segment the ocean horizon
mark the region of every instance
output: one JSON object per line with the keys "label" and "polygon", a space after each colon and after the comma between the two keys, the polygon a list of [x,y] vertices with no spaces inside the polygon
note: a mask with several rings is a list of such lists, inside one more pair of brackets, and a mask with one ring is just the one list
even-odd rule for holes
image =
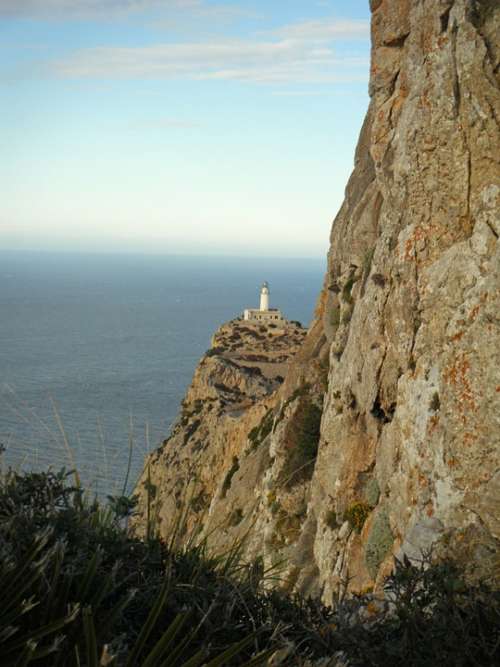
{"label": "ocean horizon", "polygon": [[118,494],[126,486],[129,491],[140,471],[146,454],[168,436],[198,361],[210,345],[211,336],[221,324],[240,315],[245,307],[258,306],[260,284],[266,279],[271,285],[271,306],[281,308],[287,318],[309,325],[324,278],[326,259],[253,258],[245,257],[113,253],[0,251],[0,443],[7,449],[1,458],[3,466],[35,470],[50,467],[71,469],[76,465],[86,484],[100,493]]}

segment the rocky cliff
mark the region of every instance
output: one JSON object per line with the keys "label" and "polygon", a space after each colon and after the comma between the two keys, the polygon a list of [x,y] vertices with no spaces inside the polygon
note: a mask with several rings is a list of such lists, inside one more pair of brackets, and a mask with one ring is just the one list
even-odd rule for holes
{"label": "rocky cliff", "polygon": [[[307,331],[297,323],[289,323],[285,326],[253,324],[237,318],[223,325],[212,338],[211,347],[200,361],[182,405],[181,413],[169,437],[147,460],[142,478],[137,488],[141,501],[135,522],[138,532],[145,532],[148,520],[166,535],[179,514],[187,510],[187,527],[204,525],[207,534],[217,527],[215,538],[219,547],[226,543],[227,523],[230,529],[248,523],[249,503],[254,503],[253,486],[269,464],[269,454],[264,447],[257,453],[259,441],[265,437],[271,425],[277,390],[284,382],[291,360],[303,343]],[[230,488],[245,473],[245,493],[250,498],[236,505]]]}
{"label": "rocky cliff", "polygon": [[[150,488],[148,508],[165,520],[188,498],[190,521],[204,524],[206,534],[219,549],[244,534],[247,553],[269,564],[283,563],[285,584],[329,600],[346,581],[351,590],[362,590],[380,582],[391,566],[394,553],[417,557],[434,544],[434,552],[451,552],[472,573],[499,574],[500,518],[500,56],[500,6],[497,0],[371,0],[372,24],[371,101],[361,134],[344,202],[333,224],[327,274],[315,321],[287,370],[272,370],[281,358],[267,330],[245,347],[244,359],[226,345],[235,332],[225,328],[224,352],[202,360],[171,438],[150,458],[140,485],[142,517],[146,514],[145,487]],[[297,333],[281,356],[287,361],[300,337]]]}

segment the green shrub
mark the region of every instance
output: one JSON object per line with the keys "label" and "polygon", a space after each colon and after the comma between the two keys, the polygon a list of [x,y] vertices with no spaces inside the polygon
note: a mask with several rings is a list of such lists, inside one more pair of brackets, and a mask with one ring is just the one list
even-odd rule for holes
{"label": "green shrub", "polygon": [[380,565],[392,547],[394,539],[386,511],[381,511],[376,514],[370,530],[365,548],[365,561],[371,577],[375,580]]}
{"label": "green shrub", "polygon": [[239,460],[237,456],[233,456],[232,464],[224,479],[222,487],[221,497],[225,498],[231,486],[233,476],[234,476],[239,469]]}
{"label": "green shrub", "polygon": [[340,315],[340,307],[338,306],[334,306],[336,307],[332,307],[330,314],[330,323],[333,327],[337,327],[340,323],[341,316]]}
{"label": "green shrub", "polygon": [[275,431],[277,425],[281,422],[284,417],[286,408],[298,398],[302,396],[307,396],[309,393],[311,388],[309,383],[303,383],[292,392],[292,393],[283,403],[277,418],[276,418],[274,426]]}
{"label": "green shrub", "polygon": [[250,431],[248,435],[248,438],[252,444],[252,450],[257,449],[264,440],[271,432],[273,427],[274,415],[273,410],[271,409],[266,412],[266,413],[259,424]]}
{"label": "green shrub", "polygon": [[192,499],[190,502],[190,508],[193,512],[198,513],[208,509],[210,505],[210,496],[206,493],[205,489],[201,489]]}
{"label": "green shrub", "polygon": [[221,354],[225,351],[223,347],[214,347],[209,349],[205,352],[205,356],[208,357],[216,356]]}
{"label": "green shrub", "polygon": [[237,547],[223,557],[209,556],[205,543],[175,550],[171,547],[180,528],[175,526],[168,543],[153,539],[143,542],[126,534],[120,518],[109,508],[86,498],[80,488],[69,485],[67,473],[10,474],[0,484],[0,664],[5,667],[35,663],[40,667],[95,667],[109,663],[118,667],[149,667],[195,665],[245,665],[252,656],[263,652],[254,664],[264,664],[266,651],[278,649],[286,639],[277,629],[282,620],[288,628],[296,627],[296,640],[308,646],[305,653],[320,654],[322,641],[313,628],[322,622],[321,604],[312,612],[279,594],[259,591],[264,569],[251,566],[243,568]]}
{"label": "green shrub", "polygon": [[363,260],[362,266],[364,278],[365,282],[370,272],[373,259],[375,251],[375,245],[373,247],[366,251]]}
{"label": "green shrub", "polygon": [[357,533],[361,533],[363,526],[371,511],[370,506],[364,502],[356,502],[347,508],[344,514],[344,521],[348,521],[352,529],[354,529]]}
{"label": "green shrub", "polygon": [[292,416],[287,426],[286,438],[287,446],[287,458],[282,471],[283,482],[286,488],[290,488],[308,478],[311,474],[317,454],[320,437],[320,430],[322,414],[322,409],[308,396],[302,396],[295,412]]}
{"label": "green shrub", "polygon": [[337,515],[335,510],[334,509],[330,509],[325,516],[325,522],[328,527],[332,530],[337,530],[340,526],[337,520]]}
{"label": "green shrub", "polygon": [[[345,653],[344,663],[358,667],[427,667],[432,664],[491,667],[500,665],[500,593],[483,585],[467,586],[454,563],[433,563],[427,557],[418,565],[397,561],[394,574],[384,582],[390,606],[375,606],[379,611],[368,624],[365,616],[375,605],[371,594],[338,600],[332,608],[313,600],[270,589],[262,559],[244,565],[241,559],[241,545],[219,558],[210,554],[205,543],[173,549],[179,526],[176,522],[166,540],[153,539],[142,541],[127,534],[122,520],[109,507],[88,499],[79,487],[70,484],[67,473],[51,473],[11,474],[0,480],[0,664],[4,667],[33,664],[39,667],[95,667],[109,665],[116,667],[182,667],[207,665],[233,667],[266,664],[266,654],[287,645],[293,648],[285,664],[295,667],[331,658],[338,650]],[[129,509],[129,503],[115,502],[116,506]]]}
{"label": "green shrub", "polygon": [[500,593],[483,585],[473,586],[466,585],[456,564],[449,562],[433,563],[429,556],[423,556],[421,562],[412,564],[407,559],[396,561],[394,573],[385,581],[384,590],[391,604],[369,623],[353,622],[350,615],[338,626],[338,634],[343,649],[349,657],[349,664],[378,667],[426,667],[439,664],[448,667],[493,667],[500,664]]}
{"label": "green shrub", "polygon": [[320,428],[322,413],[322,409],[310,400],[302,402],[301,409],[296,416],[295,424],[297,431],[297,436],[296,445],[302,457],[306,460],[316,458],[320,435]]}
{"label": "green shrub", "polygon": [[196,399],[193,404],[193,414],[198,414],[202,411],[203,407],[203,400],[199,399]]}
{"label": "green shrub", "polygon": [[344,312],[342,316],[341,320],[343,324],[349,324],[352,318],[353,311],[352,308],[350,308]]}
{"label": "green shrub", "polygon": [[276,514],[281,511],[281,507],[280,503],[276,500],[273,500],[269,506],[271,514],[275,515]]}
{"label": "green shrub", "polygon": [[342,298],[346,303],[350,304],[353,302],[352,295],[352,290],[354,285],[357,281],[357,277],[351,276],[344,285],[342,289]]}

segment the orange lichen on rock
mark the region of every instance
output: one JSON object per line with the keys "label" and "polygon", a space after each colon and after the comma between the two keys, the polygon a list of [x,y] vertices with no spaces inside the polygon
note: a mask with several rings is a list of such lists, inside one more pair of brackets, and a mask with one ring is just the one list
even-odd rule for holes
{"label": "orange lichen on rock", "polygon": [[450,341],[453,342],[457,342],[461,340],[465,334],[465,332],[463,331],[461,331],[451,337]]}
{"label": "orange lichen on rock", "polygon": [[464,433],[463,437],[463,441],[465,445],[470,446],[475,443],[478,439],[479,438],[478,434],[473,432],[468,431]]}
{"label": "orange lichen on rock", "polygon": [[443,373],[443,378],[446,383],[457,390],[457,398],[459,403],[462,407],[462,412],[467,409],[473,411],[477,411],[477,405],[469,376],[471,368],[467,352],[461,352],[452,364],[446,367]]}
{"label": "orange lichen on rock", "polygon": [[435,431],[439,424],[440,419],[438,415],[432,415],[430,419],[429,420],[427,429],[429,434],[431,434]]}
{"label": "orange lichen on rock", "polygon": [[478,314],[480,309],[480,305],[478,303],[472,310],[469,315],[469,319],[472,323],[475,320]]}

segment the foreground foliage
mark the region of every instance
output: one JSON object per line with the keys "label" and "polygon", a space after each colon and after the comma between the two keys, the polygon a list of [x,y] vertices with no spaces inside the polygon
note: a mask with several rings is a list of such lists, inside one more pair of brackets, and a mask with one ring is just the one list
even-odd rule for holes
{"label": "foreground foliage", "polygon": [[142,541],[128,535],[123,524],[135,505],[130,499],[112,498],[106,507],[88,499],[78,486],[70,483],[67,473],[18,474],[11,471],[0,483],[0,664],[4,666],[33,664],[43,666],[92,666],[104,665],[150,667],[162,665],[182,667],[267,664],[267,659],[274,650],[290,647],[282,665],[296,665],[341,652],[344,663],[352,666],[379,665],[492,665],[500,663],[500,595],[483,587],[469,588],[464,586],[455,567],[448,563],[416,567],[407,562],[398,564],[387,584],[387,603],[379,603],[370,596],[348,599],[329,609],[317,602],[263,589],[267,575],[260,563],[242,565],[238,546],[220,558],[209,555],[204,544],[175,548],[178,525],[168,543],[155,538]]}

